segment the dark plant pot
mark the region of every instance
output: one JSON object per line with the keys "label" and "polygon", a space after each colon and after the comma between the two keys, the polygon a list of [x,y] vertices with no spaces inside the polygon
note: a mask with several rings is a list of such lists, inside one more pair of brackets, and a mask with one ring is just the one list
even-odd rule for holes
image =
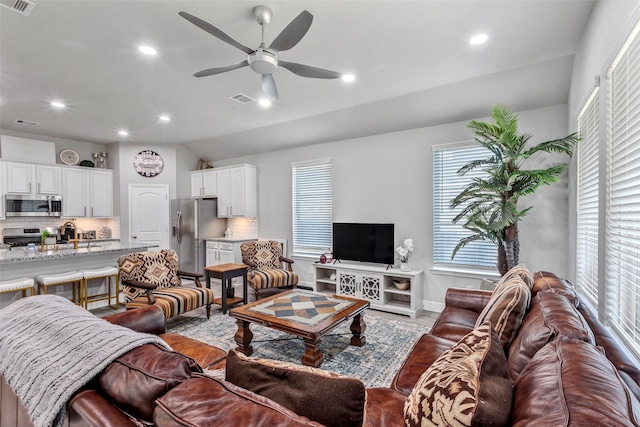
{"label": "dark plant pot", "polygon": [[235,289],[232,287],[230,287],[226,289],[227,298],[233,298],[235,293]]}

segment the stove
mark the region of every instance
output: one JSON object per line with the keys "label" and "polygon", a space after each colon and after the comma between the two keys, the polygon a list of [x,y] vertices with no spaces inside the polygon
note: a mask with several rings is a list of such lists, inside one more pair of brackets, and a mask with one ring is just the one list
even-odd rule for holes
{"label": "stove", "polygon": [[10,246],[11,248],[18,247],[26,247],[29,243],[33,243],[37,245],[41,244],[41,233],[45,230],[49,232],[50,237],[55,237],[57,243],[65,243],[60,240],[59,228],[55,227],[27,227],[23,228],[3,228],[3,243]]}

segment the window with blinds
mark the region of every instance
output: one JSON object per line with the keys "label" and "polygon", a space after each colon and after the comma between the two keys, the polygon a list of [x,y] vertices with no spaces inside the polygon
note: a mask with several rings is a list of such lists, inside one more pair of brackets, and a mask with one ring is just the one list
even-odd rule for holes
{"label": "window with blinds", "polygon": [[450,202],[475,177],[483,176],[484,172],[479,168],[461,176],[456,173],[460,168],[472,160],[489,157],[490,152],[486,149],[471,142],[433,146],[433,205],[434,265],[466,267],[475,267],[495,269],[497,253],[496,245],[492,242],[486,241],[479,241],[471,243],[459,251],[452,261],[451,256],[455,247],[462,238],[469,236],[471,232],[463,228],[460,223],[454,225],[451,220],[462,210],[461,206],[455,210],[450,208]]}
{"label": "window with blinds", "polygon": [[596,88],[588,99],[578,117],[578,127],[581,140],[576,149],[577,171],[577,208],[576,241],[576,269],[577,287],[596,307],[598,302],[598,258],[599,179],[599,97],[599,88]]}
{"label": "window with blinds", "polygon": [[292,163],[292,188],[293,232],[293,249],[294,255],[301,255],[318,256],[332,247],[332,196],[331,159],[322,159],[317,161]]}
{"label": "window with blinds", "polygon": [[608,132],[606,236],[605,248],[606,254],[606,268],[605,321],[624,337],[637,354],[640,354],[640,39],[638,35],[638,25],[612,64],[607,74],[608,86]]}

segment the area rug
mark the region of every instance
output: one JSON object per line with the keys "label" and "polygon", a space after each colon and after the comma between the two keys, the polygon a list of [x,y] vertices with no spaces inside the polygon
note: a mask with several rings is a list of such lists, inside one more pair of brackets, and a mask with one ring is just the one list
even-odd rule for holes
{"label": "area rug", "polygon": [[[386,387],[390,386],[394,376],[414,344],[421,335],[428,332],[428,328],[422,325],[383,318],[369,315],[364,315],[367,327],[365,332],[366,342],[362,347],[350,346],[350,339],[352,335],[349,329],[350,321],[345,322],[323,338],[321,344],[324,360],[320,368],[344,375],[361,379],[367,387]],[[208,321],[205,315],[193,317],[193,312],[188,316],[179,316],[167,321],[167,332],[180,334],[228,350],[235,347],[234,336],[237,329],[235,319],[214,311]],[[300,364],[305,350],[303,340],[294,336],[258,325],[251,324],[250,328],[254,336],[251,344],[254,350],[252,357],[266,358]]]}

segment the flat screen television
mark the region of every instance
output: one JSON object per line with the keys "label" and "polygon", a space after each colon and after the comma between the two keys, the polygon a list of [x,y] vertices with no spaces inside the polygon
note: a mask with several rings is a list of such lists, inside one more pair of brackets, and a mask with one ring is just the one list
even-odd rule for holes
{"label": "flat screen television", "polygon": [[369,262],[374,263],[386,264],[390,265],[394,263],[394,224],[349,223],[333,223],[333,260]]}

